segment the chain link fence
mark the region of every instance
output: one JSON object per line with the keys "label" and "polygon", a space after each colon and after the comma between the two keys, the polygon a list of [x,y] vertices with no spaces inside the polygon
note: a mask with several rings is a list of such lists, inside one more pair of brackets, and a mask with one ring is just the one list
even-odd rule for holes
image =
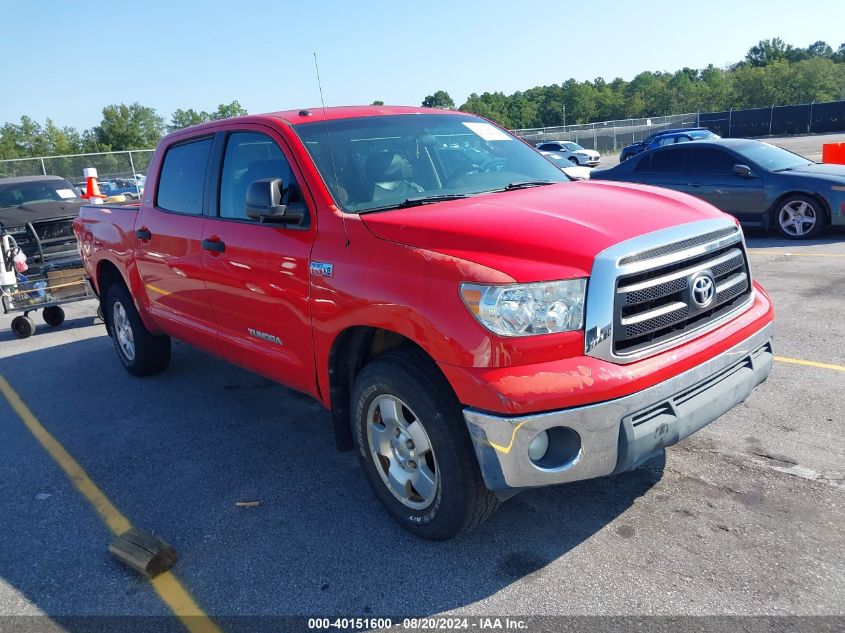
{"label": "chain link fence", "polygon": [[584,124],[541,128],[519,129],[512,132],[532,144],[550,141],[572,141],[588,149],[593,149],[603,154],[620,152],[622,147],[642,140],[652,133],[669,129],[698,127],[699,113],[681,114],[647,118],[619,120]]}
{"label": "chain link fence", "polygon": [[72,183],[83,183],[83,168],[94,167],[98,172],[98,178],[101,183],[116,179],[131,179],[136,175],[146,175],[154,150],[133,150],[131,151],[81,154],[60,156],[48,156],[35,158],[0,160],[0,178],[20,176],[51,175],[62,177]]}
{"label": "chain link fence", "polygon": [[845,131],[845,101],[794,105],[700,113],[692,113],[637,119],[629,119],[578,125],[513,130],[515,134],[533,144],[548,141],[573,141],[584,147],[605,154],[618,152],[625,146],[642,140],[652,133],[668,129],[699,127],[705,127],[725,138],[738,137],[743,138],[782,135],[840,132]]}

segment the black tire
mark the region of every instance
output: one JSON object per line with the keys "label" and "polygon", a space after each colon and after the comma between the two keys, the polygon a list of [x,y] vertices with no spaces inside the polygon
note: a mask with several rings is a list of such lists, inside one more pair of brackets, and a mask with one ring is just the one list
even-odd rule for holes
{"label": "black tire", "polygon": [[[166,336],[157,336],[150,333],[143,324],[128,290],[122,284],[116,283],[108,288],[105,305],[106,326],[115,346],[119,358],[129,373],[135,376],[145,376],[154,374],[162,371],[168,366],[171,356],[170,338]],[[134,354],[130,356],[121,345],[116,327],[113,323],[116,305],[121,306],[125,314],[127,326],[131,329]]]}
{"label": "black tire", "polygon": [[568,156],[568,160],[574,164],[580,166],[580,163],[578,158],[574,156],[570,156],[569,158]]}
{"label": "black tire", "polygon": [[32,318],[23,315],[15,317],[12,321],[11,326],[13,332],[18,338],[23,339],[28,338],[35,333],[36,326]]}
{"label": "black tire", "polygon": [[[827,224],[827,213],[823,204],[817,199],[808,195],[795,194],[779,200],[774,206],[771,212],[772,223],[779,235],[788,239],[798,240],[815,238]],[[785,210],[790,204],[805,209],[802,215],[806,217],[812,216],[816,220],[808,229],[805,221],[800,228],[807,231],[799,234],[798,231],[789,232],[793,230],[784,226],[784,222],[788,220],[789,213]]]}
{"label": "black tire", "polygon": [[[403,527],[420,537],[432,540],[446,540],[460,535],[477,527],[489,517],[498,505],[498,499],[485,486],[459,404],[447,382],[427,355],[415,348],[401,348],[382,355],[364,367],[355,379],[351,403],[353,434],[360,462],[371,487],[390,515]],[[435,460],[439,480],[433,499],[427,507],[420,509],[410,508],[393,495],[377,469],[384,467],[371,454],[367,432],[367,415],[372,404],[380,395],[392,395],[407,404],[427,433]]]}
{"label": "black tire", "polygon": [[101,321],[105,322],[102,303],[98,305],[96,312],[96,318],[100,320]]}
{"label": "black tire", "polygon": [[65,321],[65,311],[59,306],[50,306],[43,309],[42,313],[42,317],[46,324],[52,327],[58,327]]}

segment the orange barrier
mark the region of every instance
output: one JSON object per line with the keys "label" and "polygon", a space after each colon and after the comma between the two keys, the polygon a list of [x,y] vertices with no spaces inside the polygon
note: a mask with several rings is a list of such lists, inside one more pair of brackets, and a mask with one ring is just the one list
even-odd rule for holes
{"label": "orange barrier", "polygon": [[845,164],[845,143],[830,143],[828,144],[823,144],[822,149],[822,163]]}

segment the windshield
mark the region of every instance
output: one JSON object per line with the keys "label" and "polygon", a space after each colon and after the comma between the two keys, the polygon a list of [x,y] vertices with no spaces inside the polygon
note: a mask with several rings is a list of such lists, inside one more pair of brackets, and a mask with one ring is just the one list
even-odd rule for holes
{"label": "windshield", "polygon": [[584,148],[578,144],[573,142],[565,142],[567,143],[562,143],[563,147],[568,150],[571,151],[576,151],[583,150]]}
{"label": "windshield", "polygon": [[690,138],[699,140],[704,139],[714,140],[722,138],[720,136],[708,130],[702,130],[698,131],[693,131],[689,132]]}
{"label": "windshield", "polygon": [[432,201],[505,190],[511,185],[523,183],[569,182],[568,178],[540,154],[512,135],[475,116],[456,113],[447,115],[409,114],[364,117],[300,124],[294,127],[337,203],[347,212],[357,212],[398,207],[408,199],[423,199],[436,196]]}
{"label": "windshield", "polygon": [[807,159],[799,155],[767,143],[759,142],[755,142],[740,148],[735,148],[735,151],[752,162],[765,169],[772,171],[782,171],[798,167],[802,167],[813,163]]}
{"label": "windshield", "polygon": [[0,183],[0,208],[18,207],[25,204],[43,201],[55,201],[78,198],[77,193],[70,183],[62,179],[53,180],[37,180],[12,183]]}

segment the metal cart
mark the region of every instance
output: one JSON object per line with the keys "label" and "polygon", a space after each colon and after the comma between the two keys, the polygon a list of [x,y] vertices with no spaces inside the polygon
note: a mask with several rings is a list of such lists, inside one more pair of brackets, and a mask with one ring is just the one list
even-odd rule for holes
{"label": "metal cart", "polygon": [[4,314],[22,313],[12,319],[11,329],[18,338],[27,338],[33,335],[36,328],[34,320],[28,314],[41,309],[43,319],[48,326],[55,327],[60,326],[66,317],[62,305],[93,298],[95,295],[85,276],[86,274],[79,261],[60,264],[49,264],[41,269],[37,274],[18,275],[18,280],[16,284],[0,286],[0,295]]}

